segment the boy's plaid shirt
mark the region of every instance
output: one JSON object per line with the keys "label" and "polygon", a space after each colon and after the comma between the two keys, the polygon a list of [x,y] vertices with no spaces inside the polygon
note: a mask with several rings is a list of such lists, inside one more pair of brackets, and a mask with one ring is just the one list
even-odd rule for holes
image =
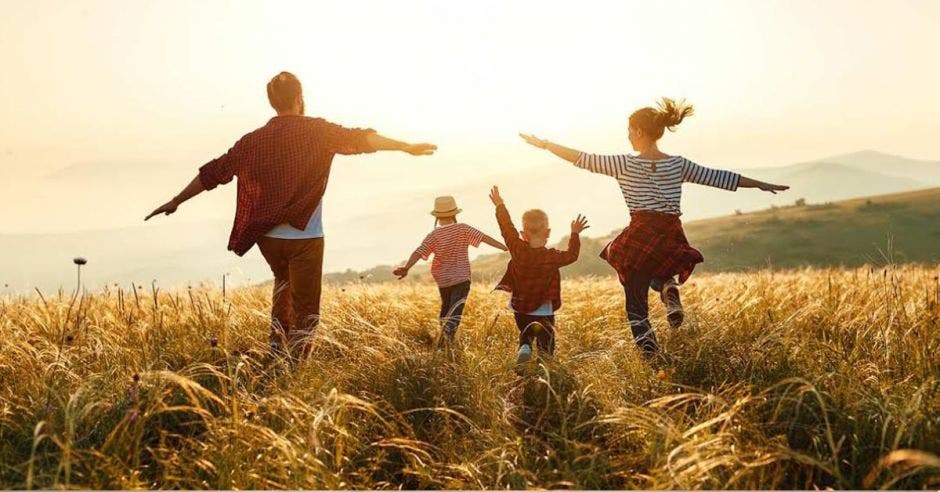
{"label": "boy's plaid shirt", "polygon": [[579,255],[580,241],[578,233],[572,233],[569,239],[567,252],[546,247],[533,248],[519,237],[519,233],[512,222],[507,208],[502,204],[496,207],[496,216],[502,236],[511,255],[511,259],[504,276],[495,289],[512,293],[510,305],[517,312],[528,313],[538,309],[544,302],[551,302],[554,310],[561,308],[560,268],[576,261]]}
{"label": "boy's plaid shirt", "polygon": [[353,154],[375,152],[368,146],[366,137],[375,130],[345,128],[322,119],[302,116],[275,116],[264,126],[244,136],[225,154],[200,167],[199,176],[204,188],[210,190],[238,176],[236,213],[228,247],[238,255],[243,255],[263,236],[276,225],[287,223],[298,229],[304,228],[323,197],[327,184],[332,160],[335,154]]}

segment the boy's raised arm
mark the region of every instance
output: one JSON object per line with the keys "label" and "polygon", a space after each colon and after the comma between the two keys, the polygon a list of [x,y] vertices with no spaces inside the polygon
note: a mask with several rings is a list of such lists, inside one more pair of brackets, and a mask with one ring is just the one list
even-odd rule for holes
{"label": "boy's raised arm", "polygon": [[580,251],[580,233],[584,230],[590,227],[587,222],[587,218],[580,215],[571,223],[571,233],[569,238],[567,251],[557,251],[557,255],[555,259],[559,266],[565,266],[575,262],[578,259]]}
{"label": "boy's raised arm", "polygon": [[517,249],[525,246],[519,237],[519,233],[513,224],[507,209],[500,194],[497,186],[493,186],[490,193],[490,199],[496,207],[496,218],[502,235],[508,250],[512,253]]}

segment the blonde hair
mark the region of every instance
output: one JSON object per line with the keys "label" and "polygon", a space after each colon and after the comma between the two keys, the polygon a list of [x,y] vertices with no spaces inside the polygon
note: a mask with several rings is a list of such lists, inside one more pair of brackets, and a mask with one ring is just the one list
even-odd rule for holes
{"label": "blonde hair", "polygon": [[525,212],[522,217],[523,230],[529,233],[539,234],[542,233],[548,229],[548,217],[546,213],[539,209],[532,209]]}

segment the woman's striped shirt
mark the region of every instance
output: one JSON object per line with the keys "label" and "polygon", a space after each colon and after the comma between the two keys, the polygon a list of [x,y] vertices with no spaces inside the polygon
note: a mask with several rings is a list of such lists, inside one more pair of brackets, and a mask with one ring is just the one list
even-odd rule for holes
{"label": "woman's striped shirt", "polygon": [[592,172],[614,177],[619,184],[627,206],[632,211],[653,211],[677,215],[681,215],[680,204],[683,182],[689,182],[734,191],[738,188],[740,174],[729,171],[707,168],[680,156],[674,156],[660,160],[643,159],[629,155],[601,155],[581,153],[575,165]]}
{"label": "woman's striped shirt", "polygon": [[425,261],[433,254],[433,259],[431,269],[432,276],[440,287],[447,287],[471,280],[471,272],[468,251],[469,246],[479,247],[484,236],[482,232],[464,223],[455,223],[437,227],[430,233],[426,237],[416,251]]}

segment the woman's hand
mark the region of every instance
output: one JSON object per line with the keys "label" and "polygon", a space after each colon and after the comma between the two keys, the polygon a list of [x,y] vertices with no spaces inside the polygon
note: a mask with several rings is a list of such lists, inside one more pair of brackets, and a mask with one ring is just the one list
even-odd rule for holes
{"label": "woman's hand", "polygon": [[579,214],[575,220],[571,222],[571,234],[580,234],[584,230],[590,227],[587,222],[587,218]]}
{"label": "woman's hand", "polygon": [[398,277],[399,281],[400,280],[406,277],[409,271],[409,269],[403,266],[396,268],[393,272],[393,274]]}
{"label": "woman's hand", "polygon": [[539,138],[533,135],[523,133],[519,133],[519,135],[525,142],[538,148],[547,150],[552,153],[561,158],[572,163],[576,163],[581,155],[581,151],[569,148],[551,141]]}
{"label": "woman's hand", "polygon": [[775,194],[779,191],[784,191],[789,189],[789,186],[772,184],[753,179],[745,176],[740,176],[738,187],[741,188],[755,188]]}
{"label": "woman's hand", "polygon": [[539,138],[533,135],[523,133],[519,133],[519,136],[527,143],[541,149],[545,149],[548,143],[548,141]]}
{"label": "woman's hand", "polygon": [[775,195],[779,191],[785,191],[789,189],[789,186],[783,185],[778,185],[769,183],[765,183],[761,182],[758,187],[760,190],[769,192]]}

